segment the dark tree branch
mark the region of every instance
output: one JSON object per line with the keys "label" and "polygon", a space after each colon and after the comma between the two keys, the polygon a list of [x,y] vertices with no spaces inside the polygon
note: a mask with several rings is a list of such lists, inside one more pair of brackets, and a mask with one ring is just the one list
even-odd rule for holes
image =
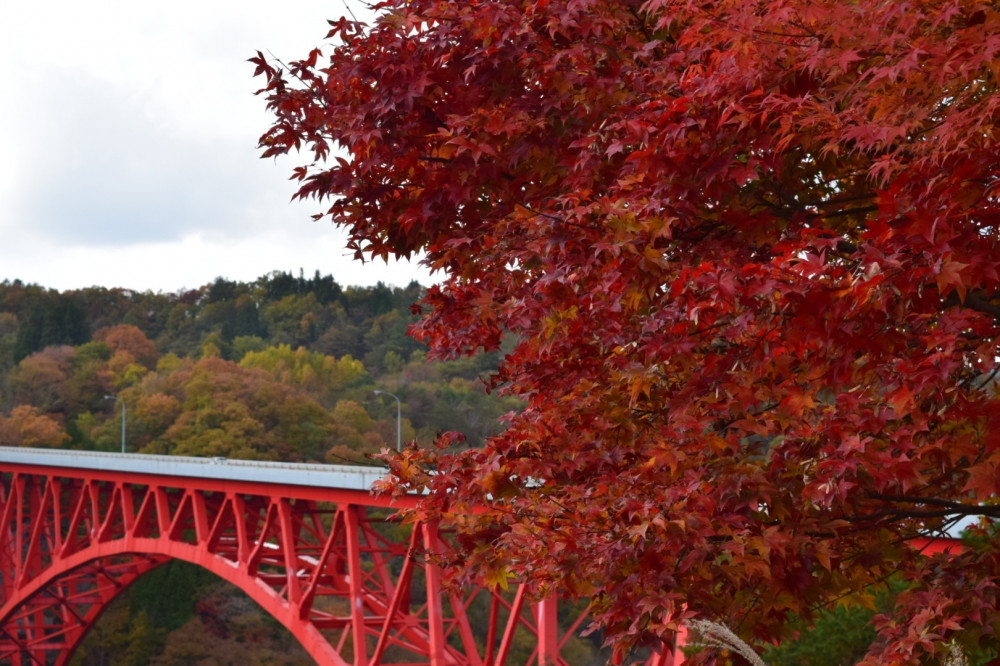
{"label": "dark tree branch", "polygon": [[900,503],[921,504],[954,508],[965,509],[974,506],[951,500],[907,495],[899,495],[885,494],[867,491],[867,495],[871,498],[883,501]]}
{"label": "dark tree branch", "polygon": [[860,247],[848,241],[844,240],[839,240],[836,246],[836,250],[844,254],[852,255],[856,253],[860,250]]}
{"label": "dark tree branch", "polygon": [[965,306],[976,311],[991,315],[996,319],[1000,319],[1000,307],[991,303],[983,297],[975,293],[969,293],[964,302]]}
{"label": "dark tree branch", "polygon": [[880,207],[876,206],[864,206],[866,207],[851,208],[817,215],[816,217],[826,219],[830,219],[840,217],[844,217],[852,215],[861,215],[877,211]]}
{"label": "dark tree branch", "polygon": [[953,516],[977,516],[1000,517],[1000,506],[973,505],[939,498],[886,494],[867,491],[866,495],[875,500],[898,504],[923,505],[945,507],[939,510],[923,510],[900,508],[892,508],[869,514],[844,518],[849,522],[855,523],[871,521],[886,518],[933,518]]}
{"label": "dark tree branch", "polygon": [[957,292],[952,292],[947,298],[942,301],[942,310],[959,305],[963,306],[975,311],[990,315],[996,320],[1000,321],[1000,306],[991,303],[982,292],[977,291],[968,293],[963,301]]}
{"label": "dark tree branch", "polygon": [[888,510],[875,513],[850,517],[844,517],[843,520],[852,523],[862,523],[887,518],[899,519],[904,518],[939,518],[951,516],[977,516],[1000,517],[1000,506],[969,506],[964,509],[945,509],[933,511],[926,511],[899,509]]}

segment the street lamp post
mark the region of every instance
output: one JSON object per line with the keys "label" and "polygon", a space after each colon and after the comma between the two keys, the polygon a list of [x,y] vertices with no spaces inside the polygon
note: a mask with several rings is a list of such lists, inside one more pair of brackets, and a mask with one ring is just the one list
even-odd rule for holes
{"label": "street lamp post", "polygon": [[397,451],[401,453],[401,403],[398,397],[390,392],[380,390],[376,390],[373,392],[377,395],[388,395],[394,398],[397,403]]}
{"label": "street lamp post", "polygon": [[121,403],[122,411],[122,420],[121,443],[121,451],[124,455],[126,451],[126,403],[120,396],[106,395],[104,399],[116,400]]}

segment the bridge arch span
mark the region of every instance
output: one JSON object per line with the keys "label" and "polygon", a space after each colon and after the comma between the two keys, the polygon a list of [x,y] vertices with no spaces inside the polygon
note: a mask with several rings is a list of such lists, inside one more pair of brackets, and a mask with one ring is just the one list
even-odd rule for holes
{"label": "bridge arch span", "polygon": [[[454,595],[442,589],[440,572],[426,556],[444,546],[435,524],[418,522],[408,529],[387,519],[393,506],[369,493],[371,470],[334,466],[265,464],[149,456],[127,456],[9,449],[0,451],[0,663],[63,666],[110,601],[141,575],[173,558],[199,565],[241,589],[287,628],[321,666],[379,666],[383,664],[425,664],[429,666],[568,666],[560,651],[584,618],[560,626],[554,600],[531,604],[524,585],[512,596],[482,589]],[[534,651],[515,665],[510,658],[517,631],[534,641]],[[670,654],[652,656],[650,664],[672,663]],[[474,604],[481,618],[470,621]]]}
{"label": "bridge arch span", "polygon": [[[94,625],[108,605],[143,575],[173,559],[182,560],[202,567],[240,589],[291,632],[318,664],[348,665],[312,623],[302,621],[286,601],[271,588],[227,560],[188,544],[165,543],[159,539],[122,539],[93,545],[55,563],[27,584],[0,608],[0,634],[10,642],[22,661],[26,654],[43,652],[43,663],[61,666],[68,663],[90,628]],[[52,622],[40,635],[28,631],[27,614],[40,612],[61,620],[61,627]],[[0,659],[13,657],[10,651],[2,651]],[[37,657],[27,663],[37,663]]]}

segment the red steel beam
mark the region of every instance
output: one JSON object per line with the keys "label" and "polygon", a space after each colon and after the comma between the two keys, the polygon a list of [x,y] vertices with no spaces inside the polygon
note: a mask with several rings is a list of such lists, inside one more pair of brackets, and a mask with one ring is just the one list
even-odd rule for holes
{"label": "red steel beam", "polygon": [[541,600],[530,614],[524,607],[532,592],[521,584],[512,599],[499,590],[478,589],[459,594],[445,590],[434,557],[446,545],[435,524],[418,522],[409,529],[385,520],[386,509],[413,505],[415,497],[395,503],[359,490],[164,475],[0,462],[0,660],[15,664],[65,664],[107,605],[141,575],[174,558],[197,564],[238,587],[289,630],[318,664],[336,666],[377,666],[392,664],[422,664],[426,666],[505,666],[513,655],[516,639],[537,642],[531,656],[517,666],[568,666],[560,651],[587,613],[575,619],[566,635],[560,633],[555,599]]}

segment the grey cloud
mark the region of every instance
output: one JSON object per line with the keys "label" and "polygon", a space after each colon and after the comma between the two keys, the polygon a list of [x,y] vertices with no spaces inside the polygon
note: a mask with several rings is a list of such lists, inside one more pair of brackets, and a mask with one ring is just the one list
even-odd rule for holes
{"label": "grey cloud", "polygon": [[95,78],[74,76],[65,70],[36,80],[31,115],[22,118],[20,142],[27,159],[18,165],[20,185],[12,209],[15,224],[54,244],[96,246],[171,241],[196,232],[235,240],[257,233],[270,217],[267,209],[287,215],[288,188],[283,171],[257,159],[253,136],[242,141],[226,137],[203,142],[176,133],[152,119],[147,111],[155,96],[122,89]]}

